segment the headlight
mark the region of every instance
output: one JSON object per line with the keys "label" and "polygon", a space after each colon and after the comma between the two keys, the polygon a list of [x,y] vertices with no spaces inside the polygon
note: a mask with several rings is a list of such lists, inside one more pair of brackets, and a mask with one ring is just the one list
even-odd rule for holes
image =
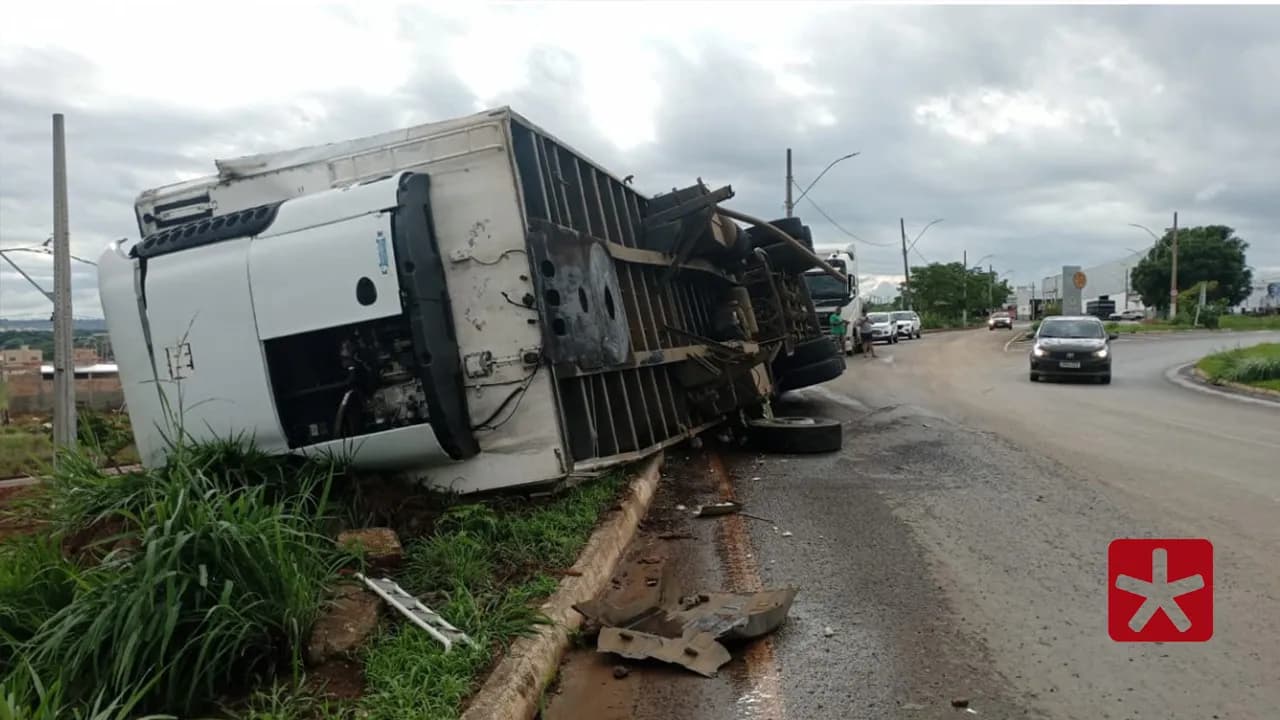
{"label": "headlight", "polygon": [[1106,358],[1109,352],[1107,348],[1104,348],[1099,350],[1092,353],[1092,356],[1096,358]]}
{"label": "headlight", "polygon": [[1044,357],[1048,352],[1040,346],[1036,344],[1033,348],[1032,352],[1034,356],[1039,357]]}

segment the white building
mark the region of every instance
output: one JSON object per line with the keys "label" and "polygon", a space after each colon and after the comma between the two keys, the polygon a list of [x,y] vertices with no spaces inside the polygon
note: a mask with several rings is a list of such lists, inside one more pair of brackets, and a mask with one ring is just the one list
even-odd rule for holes
{"label": "white building", "polygon": [[[1082,307],[1091,301],[1106,295],[1115,302],[1117,312],[1129,309],[1141,310],[1146,309],[1138,293],[1130,287],[1129,278],[1132,271],[1146,254],[1147,250],[1137,253],[1130,253],[1119,259],[1081,269],[1086,277],[1086,284],[1081,292]],[[1041,282],[1040,297],[1053,301],[1061,298],[1061,274],[1045,277]]]}

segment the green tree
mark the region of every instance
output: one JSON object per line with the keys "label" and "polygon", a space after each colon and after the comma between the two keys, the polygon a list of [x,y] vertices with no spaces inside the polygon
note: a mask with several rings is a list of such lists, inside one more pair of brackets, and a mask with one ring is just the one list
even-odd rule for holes
{"label": "green tree", "polygon": [[971,319],[984,315],[991,309],[989,305],[1001,306],[1012,290],[1006,281],[997,279],[994,274],[978,268],[965,269],[960,262],[936,263],[911,268],[910,294],[914,309],[922,313],[926,312],[952,323],[959,322],[965,309]]}
{"label": "green tree", "polygon": [[[1249,244],[1237,236],[1233,228],[1219,225],[1179,229],[1179,242],[1177,284],[1180,289],[1187,289],[1201,282],[1208,282],[1207,300],[1232,305],[1242,302],[1251,292],[1252,273],[1245,263],[1245,254]],[[1131,275],[1131,285],[1146,304],[1167,312],[1169,302],[1172,249],[1172,231],[1168,230],[1163,237],[1134,268]]]}

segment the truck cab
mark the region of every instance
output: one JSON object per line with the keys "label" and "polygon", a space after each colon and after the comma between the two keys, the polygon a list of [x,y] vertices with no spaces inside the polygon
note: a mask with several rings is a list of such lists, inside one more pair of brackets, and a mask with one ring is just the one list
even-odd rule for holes
{"label": "truck cab", "polygon": [[[863,307],[858,291],[857,272],[855,248],[851,245],[843,250],[831,253],[826,259],[828,264],[841,271],[847,279],[842,282],[818,270],[807,270],[803,276],[824,333],[831,335],[834,327],[843,324],[844,331],[841,348],[846,355],[851,355],[860,348],[857,326]],[[838,323],[831,322],[833,314],[838,318]]]}

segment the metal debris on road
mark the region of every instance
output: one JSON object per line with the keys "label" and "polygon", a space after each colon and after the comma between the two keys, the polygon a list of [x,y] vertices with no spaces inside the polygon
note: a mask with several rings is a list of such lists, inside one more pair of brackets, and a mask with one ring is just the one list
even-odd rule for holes
{"label": "metal debris on road", "polygon": [[784,531],[781,533],[781,537],[788,538],[793,536],[793,533],[790,531]]}
{"label": "metal debris on road", "polygon": [[666,562],[660,579],[645,578],[645,586],[659,585],[656,595],[651,590],[646,597],[619,607],[601,596],[573,607],[586,618],[584,633],[598,629],[597,650],[635,659],[651,658],[681,665],[695,672],[710,676],[730,658],[729,653],[718,641],[725,640],[744,641],[761,637],[774,631],[784,623],[799,589],[786,588],[750,593],[703,592],[680,597],[675,593],[674,565]]}
{"label": "metal debris on road", "polygon": [[714,517],[737,513],[741,511],[743,507],[742,504],[732,501],[726,501],[699,506],[694,515],[697,517]]}
{"label": "metal debris on road", "polygon": [[676,638],[670,638],[632,630],[609,627],[601,630],[597,647],[598,651],[612,653],[631,659],[654,659],[682,666],[705,677],[713,677],[718,669],[731,659],[728,650],[709,633],[704,633]]}
{"label": "metal debris on road", "polygon": [[823,628],[823,636],[828,638],[833,637],[835,633],[834,629],[829,626]]}

